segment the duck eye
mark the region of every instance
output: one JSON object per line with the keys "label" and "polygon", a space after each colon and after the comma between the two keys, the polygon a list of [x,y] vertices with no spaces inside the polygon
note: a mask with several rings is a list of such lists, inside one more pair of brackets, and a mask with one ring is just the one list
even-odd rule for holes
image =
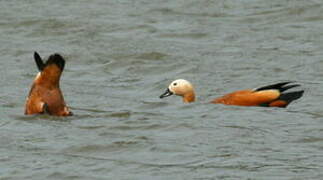
{"label": "duck eye", "polygon": [[178,85],[176,84],[178,83],[173,83],[174,86]]}

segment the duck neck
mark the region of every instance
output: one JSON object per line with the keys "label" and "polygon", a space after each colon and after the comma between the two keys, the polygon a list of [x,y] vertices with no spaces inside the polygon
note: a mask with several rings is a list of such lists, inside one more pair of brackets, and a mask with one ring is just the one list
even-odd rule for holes
{"label": "duck neck", "polygon": [[193,92],[192,92],[185,94],[183,97],[183,101],[186,103],[190,103],[195,101],[195,93]]}

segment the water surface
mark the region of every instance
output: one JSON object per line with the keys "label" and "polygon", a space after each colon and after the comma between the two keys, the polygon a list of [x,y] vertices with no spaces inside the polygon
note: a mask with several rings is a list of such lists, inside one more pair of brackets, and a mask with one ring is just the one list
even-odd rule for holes
{"label": "water surface", "polygon": [[[242,1],[177,0],[167,1],[126,0],[122,1],[46,1],[32,0],[24,1],[0,1],[0,85],[0,179],[179,179],[209,180],[214,179],[321,179],[323,166],[323,124],[323,80],[323,32],[323,10],[321,1],[258,0]],[[61,82],[61,86],[67,103],[74,113],[74,117],[24,116],[24,103],[37,69],[32,56],[35,50],[45,57],[55,52],[61,53],[67,60]],[[252,88],[285,80],[298,81],[306,91],[303,98],[293,103],[286,109],[213,105],[207,103],[213,98],[238,89]],[[179,97],[158,98],[172,80],[179,78],[189,79],[196,87],[198,103],[183,105]]]}

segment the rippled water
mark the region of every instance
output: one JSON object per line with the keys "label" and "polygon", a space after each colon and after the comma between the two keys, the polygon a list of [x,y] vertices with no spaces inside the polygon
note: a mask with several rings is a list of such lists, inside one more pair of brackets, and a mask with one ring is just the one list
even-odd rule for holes
{"label": "rippled water", "polygon": [[[200,180],[223,179],[321,179],[323,175],[323,106],[321,102],[323,98],[323,2],[318,0],[305,1],[301,0],[247,0],[226,0],[208,1],[180,0],[164,1],[132,0],[108,1],[103,0],[85,1],[2,0],[0,4],[0,85],[0,179],[190,179]],[[74,117],[24,116],[24,103],[37,69],[32,56],[34,51],[38,51],[43,57],[59,51],[67,60],[66,67],[61,80],[61,86],[67,103],[74,113]],[[284,109],[214,105],[206,103],[213,98],[238,89],[251,88],[285,80],[293,80],[301,83],[306,91],[305,96]],[[173,79],[186,78],[196,86],[198,103],[184,105],[178,97],[158,98]]]}

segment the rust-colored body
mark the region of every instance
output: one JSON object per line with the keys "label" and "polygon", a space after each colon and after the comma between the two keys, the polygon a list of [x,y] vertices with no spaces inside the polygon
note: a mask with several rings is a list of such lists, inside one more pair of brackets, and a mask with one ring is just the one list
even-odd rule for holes
{"label": "rust-colored body", "polygon": [[[259,88],[236,91],[225,95],[221,97],[215,99],[210,103],[220,104],[242,106],[253,106],[276,107],[285,107],[293,101],[303,96],[304,90],[294,91],[288,92],[289,89],[301,86],[298,84],[294,84],[288,81],[289,82],[282,82],[265,86]],[[195,94],[193,85],[189,81],[182,79],[177,79],[170,84],[167,89],[159,98],[164,98],[170,96],[174,94],[182,97],[184,103],[190,103],[195,101]]]}
{"label": "rust-colored body", "polygon": [[261,91],[245,90],[241,90],[223,96],[216,99],[212,101],[212,103],[229,105],[246,106],[258,106],[265,105],[271,107],[284,107],[288,104],[287,102],[282,100],[278,100],[280,93],[278,90],[265,90]]}
{"label": "rust-colored body", "polygon": [[72,115],[65,103],[64,98],[59,86],[59,81],[65,64],[65,60],[61,56],[57,54],[51,55],[45,65],[40,58],[40,57],[35,51],[35,59],[38,67],[40,71],[35,78],[25,105],[25,115],[49,113],[47,114],[51,115],[60,116],[65,116]]}

